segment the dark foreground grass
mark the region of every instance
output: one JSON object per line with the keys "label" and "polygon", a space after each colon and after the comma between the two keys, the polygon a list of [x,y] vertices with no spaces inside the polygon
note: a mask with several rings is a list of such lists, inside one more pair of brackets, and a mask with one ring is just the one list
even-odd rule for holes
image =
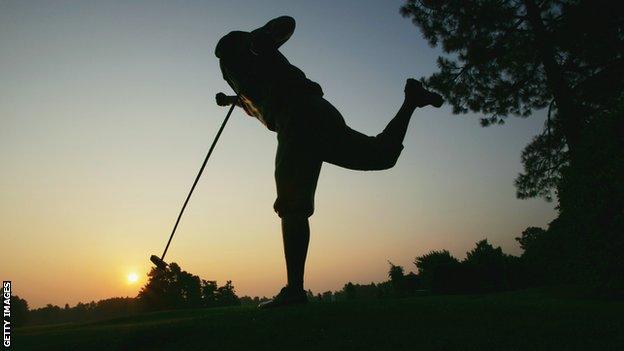
{"label": "dark foreground grass", "polygon": [[304,306],[265,311],[260,311],[250,307],[237,307],[158,312],[96,323],[22,328],[15,331],[12,338],[14,350],[274,350],[624,350],[624,302],[553,298],[539,290],[521,292],[474,296],[436,296],[381,300],[314,303]]}

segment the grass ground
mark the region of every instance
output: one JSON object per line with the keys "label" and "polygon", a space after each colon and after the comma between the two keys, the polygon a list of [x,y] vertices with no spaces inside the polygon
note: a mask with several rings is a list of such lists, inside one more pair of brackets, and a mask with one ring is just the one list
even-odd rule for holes
{"label": "grass ground", "polygon": [[14,350],[275,350],[624,350],[624,302],[602,301],[552,297],[539,290],[472,296],[435,296],[365,301],[357,300],[328,303],[313,303],[303,306],[264,311],[249,307],[235,307],[161,312],[86,324],[28,327],[15,330],[12,339]]}

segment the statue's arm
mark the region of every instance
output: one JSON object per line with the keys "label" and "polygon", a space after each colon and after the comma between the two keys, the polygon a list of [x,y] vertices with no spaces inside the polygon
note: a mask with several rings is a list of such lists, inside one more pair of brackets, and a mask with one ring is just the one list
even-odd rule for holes
{"label": "statue's arm", "polygon": [[265,53],[276,50],[288,40],[292,35],[295,29],[296,24],[294,18],[287,16],[283,16],[273,19],[263,26],[251,32],[251,48],[252,52],[259,55]]}

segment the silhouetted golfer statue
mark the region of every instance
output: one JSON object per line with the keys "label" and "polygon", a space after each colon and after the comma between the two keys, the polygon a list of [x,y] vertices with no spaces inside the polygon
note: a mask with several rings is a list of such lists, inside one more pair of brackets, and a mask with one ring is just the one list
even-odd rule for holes
{"label": "silhouetted golfer statue", "polygon": [[310,234],[308,219],[314,212],[314,196],[322,163],[327,162],[352,170],[384,170],[394,166],[403,148],[402,144],[411,116],[416,108],[431,104],[439,107],[442,103],[441,97],[424,89],[418,80],[408,79],[404,89],[405,99],[396,115],[381,133],[373,137],[365,135],[348,127],[338,110],[323,98],[323,92],[319,84],[309,80],[301,70],[291,64],[278,50],[293,34],[295,27],[295,20],[287,15],[270,20],[266,25],[251,32],[233,31],[221,38],[215,49],[224,78],[238,96],[227,96],[222,93],[216,94],[217,104],[224,106],[234,104],[243,108],[247,114],[260,120],[268,129],[277,133],[278,144],[275,165],[277,197],[273,207],[281,219],[284,250],[287,269],[287,285],[271,301],[261,304],[261,308],[277,307],[308,302],[303,285],[304,270]]}

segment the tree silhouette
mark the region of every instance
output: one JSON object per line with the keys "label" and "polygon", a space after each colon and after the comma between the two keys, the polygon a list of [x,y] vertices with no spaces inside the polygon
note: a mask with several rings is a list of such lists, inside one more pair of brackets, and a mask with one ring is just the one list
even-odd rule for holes
{"label": "tree silhouette", "polygon": [[200,279],[199,277],[181,269],[179,265],[173,262],[164,269],[154,268],[148,273],[149,280],[141,290],[138,295],[139,300],[143,302],[148,309],[153,310],[180,308],[187,308],[235,305],[240,304],[240,300],[235,293],[235,289],[231,281],[227,281],[224,286],[218,287],[216,281],[209,281]]}
{"label": "tree silhouette", "polygon": [[321,294],[320,295],[320,299],[318,300],[325,302],[332,302],[334,296],[332,291],[326,291]]}
{"label": "tree silhouette", "polygon": [[398,266],[393,264],[392,262],[388,261],[390,268],[388,274],[393,293],[398,296],[403,296],[413,294],[416,290],[420,289],[420,279],[417,275],[412,272],[405,274],[402,266]]}
{"label": "tree silhouette", "polygon": [[550,198],[553,189],[560,182],[562,169],[571,162],[577,163],[583,129],[591,125],[618,100],[624,87],[624,24],[618,2],[603,0],[515,0],[499,1],[479,0],[467,2],[455,1],[408,0],[401,10],[401,14],[412,19],[432,46],[440,45],[447,56],[438,58],[439,71],[424,80],[427,86],[441,93],[452,106],[455,113],[477,112],[485,114],[481,125],[501,124],[510,115],[527,117],[534,111],[548,107],[548,119],[542,135],[536,137],[523,152],[524,173],[515,180],[519,198],[540,196]]}
{"label": "tree silhouette", "polygon": [[463,285],[461,273],[461,263],[446,250],[440,251],[432,251],[427,254],[417,257],[414,263],[417,267],[424,286],[433,292],[440,293],[446,293],[457,292],[461,290]]}
{"label": "tree silhouette", "polygon": [[349,299],[355,299],[357,295],[356,289],[355,285],[351,282],[349,282],[344,286],[343,290],[346,298]]}
{"label": "tree silhouette", "polygon": [[520,245],[520,246],[525,252],[530,251],[536,246],[539,245],[539,240],[543,238],[545,234],[545,230],[539,227],[528,227],[522,232],[520,237],[516,237],[515,239]]}
{"label": "tree silhouette", "polygon": [[175,277],[174,273],[176,265],[173,263],[165,269],[152,268],[148,275],[149,279],[145,286],[139,292],[138,297],[147,307],[149,309],[154,310],[170,308],[174,308],[179,298],[179,295],[175,286]]}
{"label": "tree silhouette", "polygon": [[366,299],[374,299],[384,297],[384,291],[382,291],[385,285],[388,285],[387,282],[376,284],[371,282],[370,284],[356,284],[349,282],[343,286],[342,290],[334,292],[334,296],[336,300]]}
{"label": "tree silhouette", "polygon": [[218,287],[216,281],[210,281],[202,280],[202,299],[205,306],[217,306],[217,291]]}
{"label": "tree silhouette", "polygon": [[402,266],[398,266],[393,264],[392,262],[388,261],[390,268],[388,272],[388,277],[390,278],[390,282],[396,295],[403,295],[405,292],[405,279],[404,270]]}
{"label": "tree silhouette", "polygon": [[[553,275],[557,273],[557,265],[560,265],[566,261],[562,254],[562,250],[565,250],[568,245],[563,245],[556,243],[564,238],[555,237],[547,231],[538,227],[527,227],[516,240],[524,251],[521,256],[523,265],[525,270],[530,273],[527,278],[531,284],[536,285],[543,284],[551,280]],[[553,223],[557,222],[556,219]]]}
{"label": "tree silhouette", "polygon": [[485,239],[476,243],[476,247],[467,253],[467,257],[464,262],[468,267],[471,277],[470,281],[471,285],[471,290],[476,291],[493,291],[502,290],[508,287],[506,265],[506,256],[500,247],[495,248]]}
{"label": "tree silhouette", "polygon": [[236,305],[241,304],[235,292],[234,286],[233,286],[231,281],[228,280],[225,285],[218,288],[216,292],[216,300],[217,304],[221,306]]}
{"label": "tree silhouette", "polygon": [[11,295],[10,299],[11,313],[11,322],[15,327],[22,326],[28,321],[28,317],[29,309],[27,301],[23,299],[16,295]]}

